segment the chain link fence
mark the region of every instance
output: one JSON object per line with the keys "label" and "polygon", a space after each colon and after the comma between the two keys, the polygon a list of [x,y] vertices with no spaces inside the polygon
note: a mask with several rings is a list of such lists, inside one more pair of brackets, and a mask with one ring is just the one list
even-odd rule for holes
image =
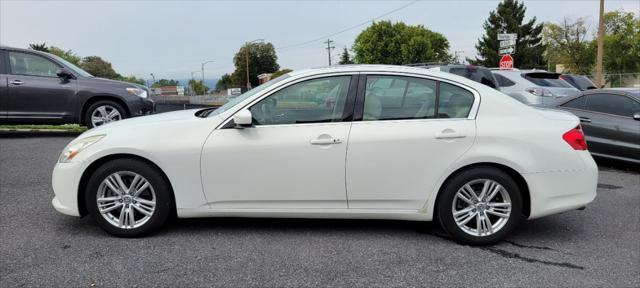
{"label": "chain link fence", "polygon": [[[605,88],[640,88],[640,73],[610,73],[603,75],[605,80]],[[592,75],[583,75],[591,79],[595,84],[595,77]]]}

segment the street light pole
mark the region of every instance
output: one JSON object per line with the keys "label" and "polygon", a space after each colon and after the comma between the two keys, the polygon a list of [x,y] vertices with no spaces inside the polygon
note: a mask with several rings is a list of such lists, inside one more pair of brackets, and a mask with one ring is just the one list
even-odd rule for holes
{"label": "street light pole", "polygon": [[204,66],[205,64],[215,62],[214,60],[208,60],[210,61],[206,61],[201,64],[202,80],[203,88],[204,86],[204,82],[205,78],[204,73]]}
{"label": "street light pole", "polygon": [[150,75],[153,79],[152,87],[156,82],[156,81],[155,77],[153,73],[150,73]]}
{"label": "street light pole", "polygon": [[257,42],[261,42],[265,40],[263,39],[256,39],[246,43],[245,51],[246,71],[246,85],[248,91],[249,89],[250,91],[251,87],[249,72],[249,54],[250,44]]}

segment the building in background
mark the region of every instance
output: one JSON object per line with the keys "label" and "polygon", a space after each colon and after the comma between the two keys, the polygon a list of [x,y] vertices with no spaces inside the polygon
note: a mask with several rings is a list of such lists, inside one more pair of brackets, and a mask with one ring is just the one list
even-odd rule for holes
{"label": "building in background", "polygon": [[154,93],[157,95],[168,96],[185,96],[185,87],[183,86],[163,86],[154,89]]}
{"label": "building in background", "polygon": [[259,81],[259,84],[262,84],[271,80],[272,73],[264,73],[257,76]]}

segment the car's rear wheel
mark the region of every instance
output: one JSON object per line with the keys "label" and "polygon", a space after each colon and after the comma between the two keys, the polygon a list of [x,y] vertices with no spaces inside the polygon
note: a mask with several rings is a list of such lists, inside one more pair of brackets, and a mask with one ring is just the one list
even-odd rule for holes
{"label": "car's rear wheel", "polygon": [[493,167],[484,166],[471,168],[456,175],[446,183],[437,203],[437,217],[444,230],[459,242],[474,245],[489,245],[501,240],[513,230],[523,219],[521,194],[517,184],[508,174],[501,170]]}
{"label": "car's rear wheel", "polygon": [[114,235],[124,237],[134,237],[143,236],[159,229],[166,221],[171,213],[172,206],[173,206],[170,187],[164,176],[153,166],[145,162],[134,159],[118,159],[106,163],[97,169],[88,181],[86,193],[86,206],[90,214],[104,230]]}
{"label": "car's rear wheel", "polygon": [[103,100],[92,104],[86,111],[85,116],[85,124],[90,128],[100,126],[106,124],[110,122],[117,121],[127,118],[126,110],[119,104],[113,101]]}

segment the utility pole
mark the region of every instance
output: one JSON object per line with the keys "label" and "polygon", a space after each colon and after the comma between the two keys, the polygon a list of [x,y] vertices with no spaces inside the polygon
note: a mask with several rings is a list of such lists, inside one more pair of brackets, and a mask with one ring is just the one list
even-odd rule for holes
{"label": "utility pole", "polygon": [[326,40],[328,41],[322,42],[327,44],[327,47],[324,49],[327,49],[328,53],[328,63],[330,67],[332,65],[331,60],[331,50],[335,48],[335,46],[331,46],[334,41],[329,39]]}
{"label": "utility pole", "polygon": [[[204,87],[204,83],[205,79],[204,72],[204,66],[205,64],[215,62],[214,60],[208,60],[210,61],[206,61],[201,64],[202,81],[203,89]],[[207,93],[206,92],[205,90],[203,94]]]}
{"label": "utility pole", "polygon": [[603,56],[604,26],[604,0],[600,0],[599,19],[597,38],[597,51],[596,68],[595,83],[598,88],[600,88],[604,85],[603,80]]}
{"label": "utility pole", "polygon": [[152,87],[156,82],[156,81],[155,77],[153,73],[150,73],[150,75],[153,79]]}

